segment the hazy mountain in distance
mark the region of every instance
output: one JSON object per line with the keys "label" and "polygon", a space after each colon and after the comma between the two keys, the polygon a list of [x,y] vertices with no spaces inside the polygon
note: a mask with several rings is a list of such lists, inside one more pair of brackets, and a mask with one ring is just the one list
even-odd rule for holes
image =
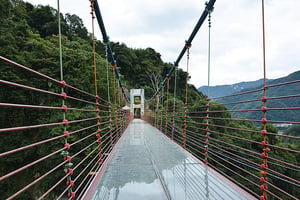
{"label": "hazy mountain in distance", "polygon": [[[286,84],[280,85],[276,87],[272,87],[268,88],[267,93],[267,98],[274,97],[278,97],[294,95],[300,95],[300,82],[298,82],[300,79],[300,71],[295,71],[297,72],[292,73],[287,76],[272,80],[268,80],[267,86],[290,82],[294,82],[291,84]],[[267,115],[269,120],[282,121],[289,121],[300,122],[300,110],[286,109],[288,110],[268,110]],[[294,97],[292,98],[284,98],[278,99],[268,100],[267,105],[268,108],[296,108],[300,107],[300,97]],[[241,101],[250,100],[261,99],[263,95],[263,91],[257,91],[257,92],[217,99],[216,100],[217,102],[222,103],[240,102]],[[260,101],[254,101],[256,102],[251,102],[239,104],[231,104],[227,105],[228,109],[233,110],[237,110],[260,109],[264,104]],[[256,112],[236,112],[232,113],[234,117],[238,118],[257,119],[262,118],[262,114],[261,110]],[[263,88],[263,80],[259,80],[261,84],[255,87],[250,87],[240,90],[236,87],[235,93],[243,93],[249,91],[254,91]],[[214,96],[224,96],[224,90],[223,93],[215,93]],[[228,89],[226,95],[230,95]],[[238,84],[234,84],[231,86],[240,85]],[[225,90],[225,87],[222,88]]]}
{"label": "hazy mountain in distance", "polygon": [[[256,81],[244,82],[237,83],[230,85],[223,85],[211,86],[210,89],[210,97],[212,98],[216,97],[225,96],[235,93],[240,92],[238,91],[246,90],[250,88],[255,88],[263,85],[263,79],[260,79]],[[205,95],[209,94],[208,93],[208,88],[207,86],[203,86],[197,89]],[[269,79],[267,81],[269,82],[273,80]]]}

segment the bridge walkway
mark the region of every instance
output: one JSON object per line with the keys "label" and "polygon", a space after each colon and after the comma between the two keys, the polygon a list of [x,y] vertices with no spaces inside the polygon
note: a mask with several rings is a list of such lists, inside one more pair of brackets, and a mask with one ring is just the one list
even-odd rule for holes
{"label": "bridge walkway", "polygon": [[157,129],[141,119],[134,119],[116,145],[109,159],[103,165],[95,177],[89,188],[82,199],[102,200],[164,200],[168,199],[177,200],[221,199],[255,199],[255,198],[233,183],[212,169],[205,165],[172,141]]}

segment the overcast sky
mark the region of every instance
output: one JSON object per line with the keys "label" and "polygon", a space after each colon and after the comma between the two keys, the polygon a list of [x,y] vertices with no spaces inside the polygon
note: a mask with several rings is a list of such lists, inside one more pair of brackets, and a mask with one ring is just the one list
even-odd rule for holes
{"label": "overcast sky", "polygon": [[[128,47],[139,48],[151,47],[160,53],[165,62],[174,62],[182,49],[185,41],[191,33],[205,7],[203,0],[98,0],[108,35],[111,41],[125,43]],[[251,81],[263,78],[262,57],[262,33],[261,0],[217,0],[212,14],[211,43],[211,85],[231,84],[243,81]],[[278,78],[300,69],[300,0],[265,0],[265,6],[267,74],[267,78]],[[207,85],[207,62],[208,40],[208,24],[206,20],[192,44],[189,69],[191,77],[191,82],[197,86]],[[90,0],[60,0],[61,12],[75,14],[82,18],[86,27],[91,30]],[[34,4],[48,4],[57,9],[57,0],[26,0]],[[180,63],[181,68],[186,69],[186,56]],[[96,37],[102,40],[102,36],[97,26]]]}

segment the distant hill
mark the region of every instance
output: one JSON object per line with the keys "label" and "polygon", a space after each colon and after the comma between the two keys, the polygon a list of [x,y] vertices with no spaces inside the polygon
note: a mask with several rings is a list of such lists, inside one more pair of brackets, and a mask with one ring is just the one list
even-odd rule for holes
{"label": "distant hill", "polygon": [[[292,95],[300,95],[300,82],[297,83],[289,84],[276,87],[272,87],[267,90],[267,97],[276,97]],[[282,111],[268,111],[267,114],[269,120],[292,121],[300,122],[300,110],[284,110]],[[287,98],[271,100],[267,101],[267,108],[279,108],[300,107],[300,97],[295,97],[293,98]],[[262,91],[258,92],[252,93],[221,99],[219,99],[218,102],[223,103],[235,102],[239,101],[248,100],[259,99],[263,96],[263,92]],[[260,101],[254,102],[239,104],[233,104],[228,106],[229,109],[239,110],[246,109],[260,109],[264,104]],[[268,81],[267,85],[271,85],[293,81],[300,80],[300,70],[285,77]],[[254,119],[258,119],[262,118],[262,112],[258,111],[259,112],[243,112],[233,113],[234,117],[243,118]],[[239,93],[259,89],[263,87],[262,82],[259,86],[245,89],[239,90],[233,93]],[[216,96],[220,96],[224,95],[224,91],[222,94],[213,94]],[[231,93],[226,93],[226,95],[233,94]],[[258,83],[263,80],[259,80]]]}
{"label": "distant hill", "polygon": [[[219,85],[211,87],[210,88],[210,96],[211,98],[229,95],[235,93],[236,93],[242,90],[246,90],[250,88],[254,88],[263,85],[263,79],[259,79],[261,80],[246,82],[242,82],[230,85]],[[207,86],[203,86],[197,89],[202,92],[205,95],[209,94],[208,93],[208,88]],[[268,82],[273,81],[269,79]]]}

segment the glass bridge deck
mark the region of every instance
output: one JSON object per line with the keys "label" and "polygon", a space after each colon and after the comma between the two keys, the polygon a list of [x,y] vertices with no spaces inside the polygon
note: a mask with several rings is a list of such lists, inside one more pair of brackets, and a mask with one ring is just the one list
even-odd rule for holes
{"label": "glass bridge deck", "polygon": [[101,200],[191,200],[214,199],[226,199],[230,200],[237,199],[256,199],[239,187],[215,171],[205,165],[170,140],[155,128],[140,119],[134,119],[120,140],[109,162],[103,165],[99,171],[82,199]]}

